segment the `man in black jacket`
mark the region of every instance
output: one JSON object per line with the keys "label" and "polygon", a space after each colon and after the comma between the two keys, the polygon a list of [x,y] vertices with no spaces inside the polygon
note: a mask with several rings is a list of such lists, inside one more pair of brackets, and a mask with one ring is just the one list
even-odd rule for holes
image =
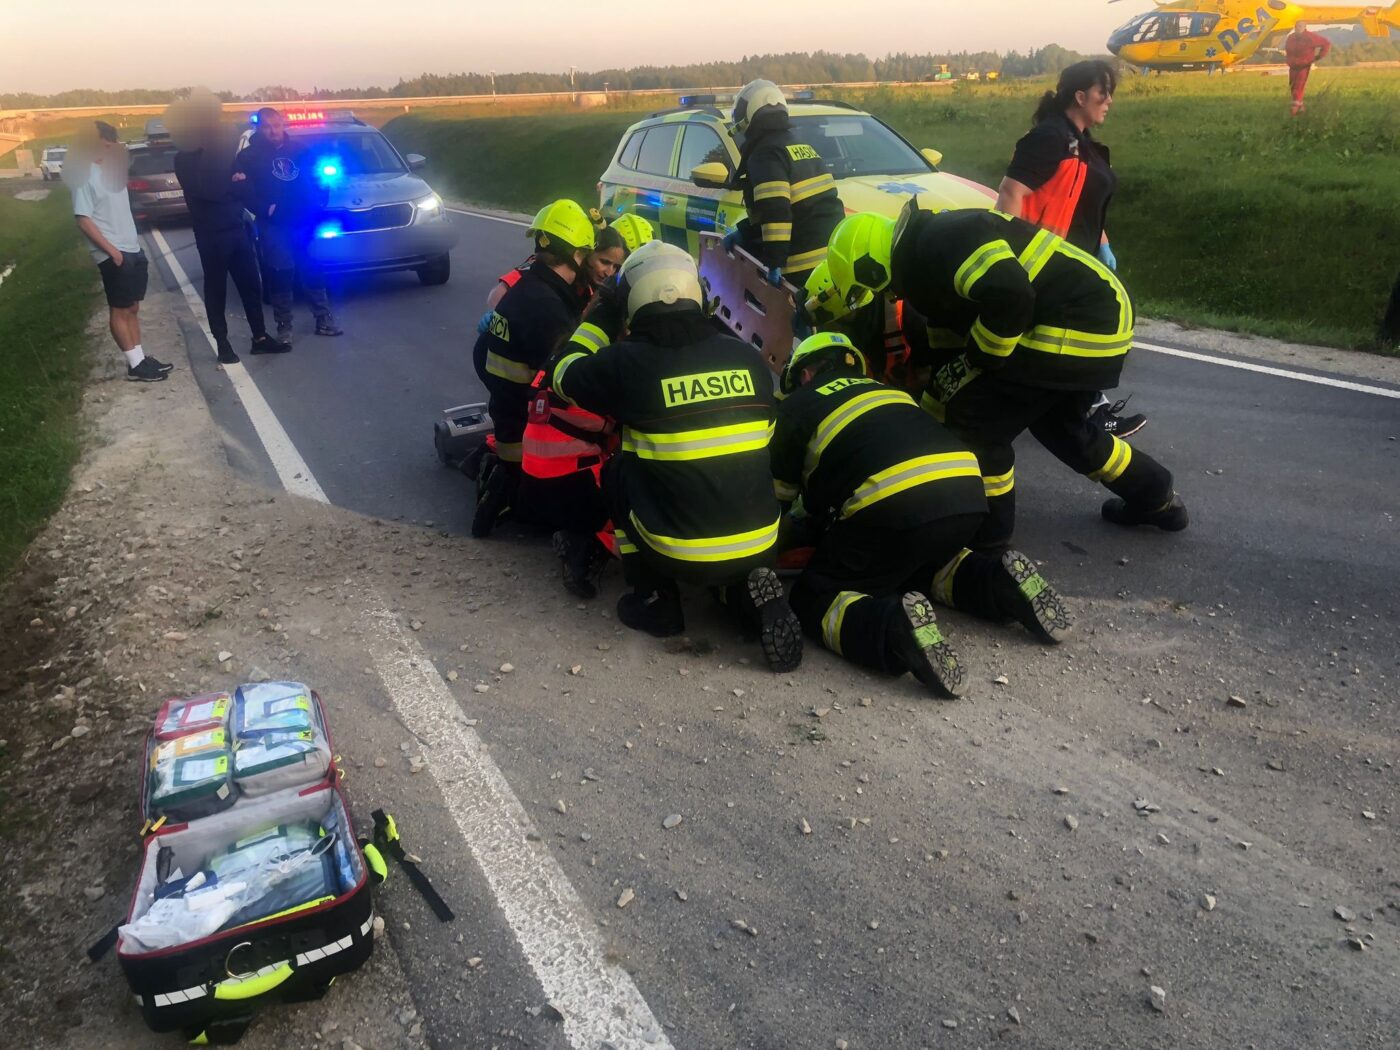
{"label": "man in black jacket", "polygon": [[234,178],[240,198],[255,216],[280,341],[289,341],[292,330],[291,308],[294,280],[299,276],[315,314],[317,335],[338,336],[342,334],[331,313],[323,272],[307,250],[317,221],[326,206],[327,194],[306,162],[303,149],[287,135],[282,115],[273,107],[265,107],[257,112],[258,129],[236,160]]}
{"label": "man in black jacket", "polygon": [[754,80],[741,91],[733,111],[733,132],[741,147],[737,176],[748,215],[726,239],[726,248],[737,244],[769,267],[769,280],[777,286],[785,279],[800,290],[815,267],[826,257],[829,237],[845,214],[834,179],[817,151],[792,131],[785,99],[780,89],[770,81]]}
{"label": "man in black jacket", "polygon": [[255,253],[243,221],[243,207],[236,197],[230,177],[236,146],[236,131],[220,124],[221,103],[211,94],[201,93],[171,107],[166,120],[179,151],[174,160],[175,174],[184,192],[203,272],[203,294],[210,334],[214,337],[220,363],[236,363],[240,360],[229,341],[225,310],[229,277],[237,289],[252,336],[251,353],[256,354],[287,352],[291,345],[274,339],[267,333],[261,298],[261,286]]}

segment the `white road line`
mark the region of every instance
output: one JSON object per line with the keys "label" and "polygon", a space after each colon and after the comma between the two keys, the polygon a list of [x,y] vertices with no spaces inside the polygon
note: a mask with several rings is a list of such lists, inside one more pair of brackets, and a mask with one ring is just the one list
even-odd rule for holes
{"label": "white road line", "polygon": [[[242,363],[223,366],[285,489],[290,493],[325,503],[329,500]],[[151,236],[159,248],[210,347],[217,352],[215,340],[207,325],[203,303],[189,281],[187,275],[159,229],[153,229]]]}
{"label": "white road line", "polygon": [[523,227],[529,227],[529,222],[511,218],[472,210],[453,207],[448,207],[447,210],[454,213],[497,222]]}
{"label": "white road line", "polygon": [[1166,355],[1325,386],[1400,400],[1400,390],[1368,385],[1345,380],[1299,372],[1281,368],[1233,359],[1226,359],[1191,351],[1142,342],[1135,342],[1135,347],[1149,351]]}
{"label": "white road line", "polygon": [[565,1033],[576,1050],[595,1050],[606,1043],[620,1050],[666,1050],[671,1044],[627,972],[606,960],[604,942],[572,885],[547,849],[526,839],[534,826],[475,731],[466,725],[461,709],[426,653],[393,613],[381,604],[372,611],[371,654],[378,672],[408,730],[423,744],[431,771],[456,822],[548,999],[563,1015]]}
{"label": "white road line", "polygon": [[[378,591],[368,592],[372,655],[379,675],[404,724],[425,746],[431,772],[458,827],[550,1003],[564,1014],[563,1028],[574,1050],[595,1050],[606,1042],[618,1050],[672,1050],[671,1044],[628,973],[607,961],[602,937],[579,896],[546,847],[525,838],[532,826],[529,817],[475,731],[466,725],[460,708],[428,655],[388,609]],[[327,498],[242,364],[224,366],[287,490],[326,503]],[[212,348],[215,343],[204,321],[203,305],[163,236],[157,229],[151,233]]]}

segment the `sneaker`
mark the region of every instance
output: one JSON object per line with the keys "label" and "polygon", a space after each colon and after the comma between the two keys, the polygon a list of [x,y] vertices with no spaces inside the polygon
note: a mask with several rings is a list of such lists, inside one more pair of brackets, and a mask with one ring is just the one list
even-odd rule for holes
{"label": "sneaker", "polygon": [[658,638],[674,637],[684,632],[684,619],[678,595],[666,595],[659,591],[653,591],[648,594],[633,591],[619,597],[616,609],[619,621],[629,628],[647,633]]}
{"label": "sneaker", "polygon": [[231,364],[240,362],[240,358],[232,347],[227,338],[216,338],[217,358],[218,362],[222,364]]}
{"label": "sneaker", "polygon": [[488,461],[483,462],[478,485],[478,501],[471,528],[472,535],[477,538],[488,537],[499,522],[505,517],[509,510],[511,479],[509,472],[493,455]]}
{"label": "sneaker", "polygon": [[147,355],[145,359],[151,361],[157,369],[163,373],[168,374],[174,370],[174,365]]}
{"label": "sneaker", "polygon": [[1005,574],[997,578],[996,586],[999,605],[1038,638],[1048,644],[1057,644],[1065,639],[1072,630],[1073,621],[1064,603],[1039,572],[1036,564],[1023,554],[1014,550],[1007,550],[1001,554],[1001,566]]}
{"label": "sneaker", "polygon": [[758,613],[760,625],[760,642],[768,667],[776,673],[786,673],[797,669],[801,662],[803,653],[803,637],[800,624],[786,599],[780,577],[770,568],[762,567],[752,570],[747,579],[748,595]]}
{"label": "sneaker", "polygon": [[344,331],[330,317],[318,319],[315,328],[315,334],[319,336],[330,337],[337,337],[343,335]]}
{"label": "sneaker", "polygon": [[1089,421],[1107,434],[1121,438],[1125,438],[1140,431],[1146,425],[1147,417],[1142,414],[1122,415],[1129,398],[1125,398],[1110,404],[1099,405],[1090,415]]}
{"label": "sneaker", "polygon": [[135,382],[157,382],[167,380],[169,373],[169,369],[162,369],[159,362],[150,357],[144,357],[138,365],[127,369],[127,380]]}
{"label": "sneaker", "polygon": [[564,531],[555,531],[552,536],[553,550],[561,562],[563,582],[566,590],[577,597],[590,600],[597,597],[597,589],[590,577],[592,573],[591,545],[592,537]]}
{"label": "sneaker", "polygon": [[1179,496],[1175,494],[1165,505],[1150,510],[1132,506],[1120,498],[1109,499],[1102,505],[1102,516],[1106,521],[1125,526],[1152,525],[1166,531],[1174,532],[1184,530],[1189,524],[1188,512]]}
{"label": "sneaker", "polygon": [[253,355],[268,354],[277,354],[289,352],[292,348],[290,342],[280,341],[265,333],[260,337],[252,340],[250,351]]}
{"label": "sneaker", "polygon": [[277,327],[277,341],[291,345],[293,341],[293,328],[291,324],[283,325],[279,324]]}
{"label": "sneaker", "polygon": [[938,628],[932,601],[919,592],[908,592],[901,599],[899,622],[890,637],[896,659],[925,686],[938,695],[951,700],[965,694],[965,673],[959,656]]}

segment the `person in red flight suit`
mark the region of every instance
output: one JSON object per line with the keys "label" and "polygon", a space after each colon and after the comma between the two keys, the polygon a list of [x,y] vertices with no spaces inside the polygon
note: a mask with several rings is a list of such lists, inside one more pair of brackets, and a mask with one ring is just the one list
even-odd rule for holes
{"label": "person in red flight suit", "polygon": [[1304,98],[1307,84],[1313,64],[1327,57],[1333,44],[1327,38],[1308,29],[1305,23],[1299,22],[1287,39],[1285,45],[1286,58],[1289,69],[1289,85],[1292,98],[1291,113],[1296,116],[1305,109]]}

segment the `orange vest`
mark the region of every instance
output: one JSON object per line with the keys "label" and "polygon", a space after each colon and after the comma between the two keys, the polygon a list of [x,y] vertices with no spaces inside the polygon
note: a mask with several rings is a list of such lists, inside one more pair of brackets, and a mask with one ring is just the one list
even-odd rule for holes
{"label": "orange vest", "polygon": [[1054,176],[1025,199],[1020,217],[1063,238],[1067,237],[1082,194],[1088,171],[1088,164],[1077,156],[1070,156],[1061,162]]}
{"label": "orange vest", "polygon": [[597,477],[614,440],[607,419],[563,402],[544,386],[545,372],[536,376],[523,439],[522,470],[529,476],[542,479],[558,478],[589,470]]}

